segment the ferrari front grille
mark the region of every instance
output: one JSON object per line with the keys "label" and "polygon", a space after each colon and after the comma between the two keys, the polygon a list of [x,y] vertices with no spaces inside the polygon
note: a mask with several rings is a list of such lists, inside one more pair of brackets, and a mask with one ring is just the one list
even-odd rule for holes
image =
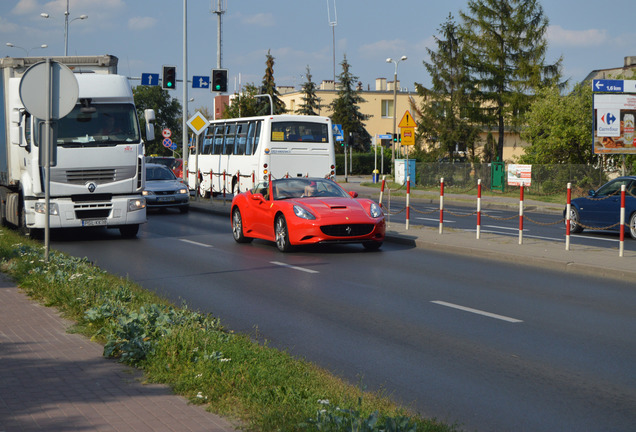
{"label": "ferrari front grille", "polygon": [[367,235],[373,231],[374,225],[372,224],[342,224],[340,225],[329,225],[321,227],[321,231],[326,235],[334,237],[351,237]]}

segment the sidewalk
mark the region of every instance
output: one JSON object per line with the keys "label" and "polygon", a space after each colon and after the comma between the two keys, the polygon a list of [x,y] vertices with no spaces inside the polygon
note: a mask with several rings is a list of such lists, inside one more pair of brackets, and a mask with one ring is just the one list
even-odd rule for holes
{"label": "sidewalk", "polygon": [[0,432],[27,431],[149,431],[214,431],[234,431],[235,427],[227,421],[206,411],[203,407],[189,404],[185,398],[174,395],[168,386],[153,384],[143,384],[143,377],[140,371],[103,357],[103,345],[92,342],[81,335],[66,333],[72,323],[60,317],[55,309],[39,305],[17,289],[8,277],[0,272]]}

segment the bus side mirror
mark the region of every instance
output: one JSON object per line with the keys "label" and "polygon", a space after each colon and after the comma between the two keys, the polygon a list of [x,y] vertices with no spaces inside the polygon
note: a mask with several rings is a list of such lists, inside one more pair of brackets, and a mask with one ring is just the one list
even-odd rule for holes
{"label": "bus side mirror", "polygon": [[145,123],[145,133],[147,141],[151,141],[155,139],[154,129],[155,113],[153,109],[147,109],[144,111]]}

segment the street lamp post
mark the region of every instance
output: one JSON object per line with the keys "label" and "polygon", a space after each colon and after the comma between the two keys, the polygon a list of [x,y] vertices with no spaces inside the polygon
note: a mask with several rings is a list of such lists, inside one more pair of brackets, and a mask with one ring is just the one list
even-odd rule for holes
{"label": "street lamp post", "polygon": [[[84,20],[88,18],[88,15],[83,14],[78,17],[74,18],[69,21],[69,14],[70,16],[69,7],[69,0],[67,0],[66,5],[66,9],[64,13],[65,18],[64,35],[64,45],[65,47],[64,56],[68,56],[68,31],[70,22],[77,20]],[[47,19],[51,16],[47,13],[41,13],[40,16]]]}
{"label": "street lamp post", "polygon": [[16,48],[21,49],[26,52],[27,57],[28,57],[31,50],[36,49],[43,49],[48,47],[48,45],[46,44],[41,44],[40,46],[34,47],[28,50],[24,48],[13,44],[13,43],[8,42],[7,41],[6,46]]}
{"label": "street lamp post", "polygon": [[[387,58],[386,61],[388,63],[395,63],[394,82],[394,100],[393,98],[394,106],[394,111],[393,115],[394,119],[393,126],[393,137],[395,137],[397,132],[396,133],[397,127],[397,84],[398,62],[407,60],[407,56],[402,56],[398,61],[394,60],[391,58]],[[395,163],[395,149],[396,145],[394,140],[392,143],[392,167]]]}

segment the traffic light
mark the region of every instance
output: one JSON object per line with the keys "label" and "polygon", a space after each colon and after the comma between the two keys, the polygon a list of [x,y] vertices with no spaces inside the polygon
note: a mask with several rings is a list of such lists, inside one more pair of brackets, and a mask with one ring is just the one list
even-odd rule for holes
{"label": "traffic light", "polygon": [[223,93],[227,92],[228,88],[228,69],[212,69],[212,84],[211,91]]}
{"label": "traffic light", "polygon": [[176,89],[176,67],[172,66],[163,66],[162,84],[162,88],[171,90]]}
{"label": "traffic light", "polygon": [[393,142],[396,143],[398,142],[398,134],[394,133],[393,136]]}

